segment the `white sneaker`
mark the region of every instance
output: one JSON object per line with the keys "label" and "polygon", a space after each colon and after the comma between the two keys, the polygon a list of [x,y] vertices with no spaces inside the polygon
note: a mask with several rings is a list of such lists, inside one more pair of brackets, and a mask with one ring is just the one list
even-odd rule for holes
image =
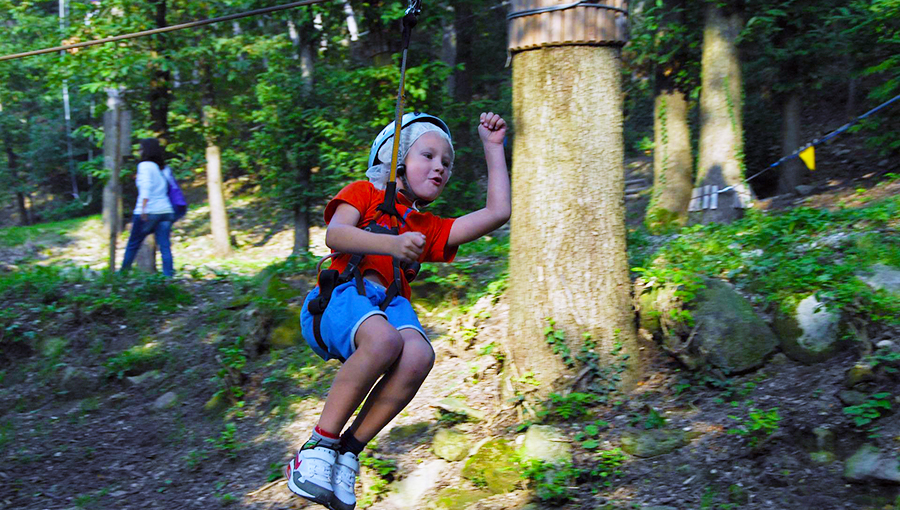
{"label": "white sneaker", "polygon": [[325,447],[317,446],[315,447],[301,449],[285,468],[285,475],[288,481],[288,488],[294,493],[309,500],[326,506],[330,505],[333,498],[332,472],[337,456],[337,451]]}
{"label": "white sneaker", "polygon": [[357,456],[349,451],[338,456],[334,465],[332,482],[334,497],[331,502],[330,508],[333,510],[353,510],[356,505],[355,489],[356,481],[359,471],[359,461]]}

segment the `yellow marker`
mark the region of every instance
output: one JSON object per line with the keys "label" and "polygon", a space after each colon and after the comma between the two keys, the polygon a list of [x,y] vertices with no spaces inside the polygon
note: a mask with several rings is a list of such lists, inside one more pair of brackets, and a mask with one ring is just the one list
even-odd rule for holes
{"label": "yellow marker", "polygon": [[800,152],[799,155],[800,159],[803,161],[810,171],[815,170],[815,156],[814,147],[815,146],[811,145]]}

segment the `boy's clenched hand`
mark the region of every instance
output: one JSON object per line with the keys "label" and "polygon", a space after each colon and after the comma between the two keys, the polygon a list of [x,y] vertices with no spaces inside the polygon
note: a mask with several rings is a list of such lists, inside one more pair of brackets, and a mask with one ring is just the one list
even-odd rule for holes
{"label": "boy's clenched hand", "polygon": [[502,145],[507,129],[507,123],[501,116],[492,112],[488,112],[480,114],[480,119],[478,127],[478,133],[483,144],[493,144]]}
{"label": "boy's clenched hand", "polygon": [[391,255],[405,262],[413,262],[417,260],[424,250],[426,239],[425,235],[419,232],[411,231],[399,235],[395,237],[394,249]]}

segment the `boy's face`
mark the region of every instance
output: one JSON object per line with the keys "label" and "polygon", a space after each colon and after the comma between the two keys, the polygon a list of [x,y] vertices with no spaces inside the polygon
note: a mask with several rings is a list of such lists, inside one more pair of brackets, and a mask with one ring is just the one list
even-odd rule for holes
{"label": "boy's face", "polygon": [[[407,153],[405,161],[406,167],[406,180],[415,195],[426,201],[433,201],[440,195],[449,178],[450,168],[453,158],[452,149],[446,139],[434,132],[427,132],[418,138]],[[402,187],[404,183],[398,179],[398,185]]]}

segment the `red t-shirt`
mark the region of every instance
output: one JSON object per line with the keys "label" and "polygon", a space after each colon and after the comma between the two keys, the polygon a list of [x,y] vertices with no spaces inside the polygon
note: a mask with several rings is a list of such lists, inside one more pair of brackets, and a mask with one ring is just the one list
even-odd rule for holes
{"label": "red t-shirt", "polygon": [[[418,212],[407,206],[408,201],[399,193],[396,209],[405,219],[400,224],[399,234],[411,231],[420,232],[426,236],[426,244],[418,262],[452,262],[457,252],[457,247],[448,247],[447,242],[454,218],[441,218],[430,213]],[[329,223],[338,206],[342,203],[349,203],[361,213],[357,227],[362,228],[377,218],[379,225],[390,227],[390,217],[376,209],[384,200],[385,191],[376,189],[369,181],[357,181],[346,186],[327,204],[324,214],[325,223]],[[358,267],[363,275],[368,270],[375,270],[388,286],[393,280],[393,268],[392,257],[385,255],[366,255]],[[331,269],[343,271],[352,255],[342,254],[332,260]],[[408,299],[412,296],[409,284],[403,276],[401,295]]]}

